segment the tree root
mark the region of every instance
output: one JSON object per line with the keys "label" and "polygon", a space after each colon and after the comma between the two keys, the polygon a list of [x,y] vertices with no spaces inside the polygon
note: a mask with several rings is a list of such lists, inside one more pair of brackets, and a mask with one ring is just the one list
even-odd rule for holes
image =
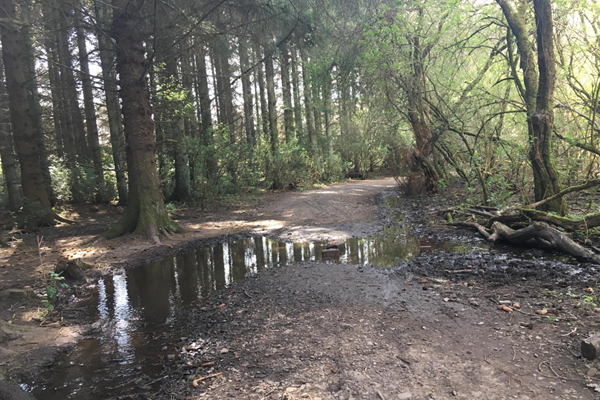
{"label": "tree root", "polygon": [[54,214],[53,216],[54,220],[65,223],[79,225],[79,222],[74,220],[72,220],[62,217],[57,214]]}

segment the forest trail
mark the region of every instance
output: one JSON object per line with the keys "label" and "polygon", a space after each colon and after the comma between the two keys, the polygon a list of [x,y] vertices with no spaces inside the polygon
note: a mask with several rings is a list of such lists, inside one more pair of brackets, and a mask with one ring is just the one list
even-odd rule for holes
{"label": "forest trail", "polygon": [[[130,236],[116,240],[102,241],[93,245],[82,245],[106,230],[121,216],[119,207],[107,206],[94,213],[79,209],[70,213],[69,217],[80,221],[84,225],[68,225],[43,228],[37,233],[14,236],[18,243],[11,249],[0,248],[0,264],[9,267],[8,271],[17,271],[18,275],[6,274],[1,285],[6,288],[16,285],[27,285],[41,273],[51,269],[59,256],[79,257],[101,269],[107,269],[114,263],[127,263],[147,258],[150,253],[157,256],[194,241],[242,233],[267,235],[290,241],[325,240],[372,234],[379,226],[380,214],[376,197],[382,192],[396,187],[395,181],[390,178],[375,180],[353,181],[304,191],[268,193],[258,203],[227,210],[219,208],[209,211],[185,210],[181,215],[175,214],[175,218],[186,228],[188,232],[163,239],[161,246],[155,246],[152,242]],[[41,268],[37,246],[37,238],[42,238],[42,256],[46,269]]]}
{"label": "forest trail", "polygon": [[[246,399],[381,400],[390,399],[429,400],[452,399],[597,399],[585,385],[584,373],[593,364],[574,358],[572,349],[588,329],[584,324],[575,332],[571,321],[586,320],[588,312],[561,301],[561,316],[555,320],[534,314],[539,306],[550,306],[560,294],[539,298],[553,283],[538,260],[539,282],[528,265],[512,273],[504,273],[516,260],[485,251],[465,254],[442,252],[417,255],[406,267],[387,269],[309,261],[292,262],[277,268],[267,268],[212,295],[203,306],[184,310],[184,319],[193,334],[175,335],[167,350],[173,355],[160,361],[166,363],[162,377],[146,377],[158,386],[151,399]],[[138,247],[135,253],[130,247],[144,245],[138,242],[109,241],[110,258],[118,254],[122,266],[160,257],[167,257],[180,245],[185,254],[185,243],[208,244],[238,233],[272,236],[287,241],[340,239],[371,234],[381,228],[387,212],[404,213],[407,220],[417,222],[433,205],[447,202],[447,197],[403,198],[394,193],[395,182],[391,179],[351,182],[308,191],[269,194],[259,206],[221,212],[208,213],[198,218],[180,218],[190,231],[155,249]],[[9,344],[9,349],[19,353],[15,360],[41,362],[34,354],[52,354],[18,340]],[[497,301],[508,299],[521,302],[521,312],[506,313],[497,309]],[[387,210],[378,200],[383,192],[396,198],[396,210]],[[77,332],[81,327],[74,324],[61,328],[62,335]],[[211,375],[196,388],[190,383],[191,378]],[[27,310],[18,310],[12,318],[20,321]],[[448,269],[464,270],[468,268],[474,273],[447,273]],[[47,328],[34,328],[38,334],[47,336]],[[575,285],[569,291],[584,291]],[[532,262],[517,260],[522,266]],[[521,281],[521,273],[530,274]]]}
{"label": "forest trail", "polygon": [[301,192],[285,192],[268,197],[257,209],[236,211],[228,214],[223,218],[212,217],[218,220],[198,225],[190,224],[191,229],[206,229],[217,224],[219,228],[233,231],[248,230],[258,234],[266,234],[294,242],[319,240],[340,239],[355,236],[364,236],[374,233],[380,226],[380,212],[377,202],[377,196],[398,186],[393,179],[353,181],[343,184],[338,184]]}

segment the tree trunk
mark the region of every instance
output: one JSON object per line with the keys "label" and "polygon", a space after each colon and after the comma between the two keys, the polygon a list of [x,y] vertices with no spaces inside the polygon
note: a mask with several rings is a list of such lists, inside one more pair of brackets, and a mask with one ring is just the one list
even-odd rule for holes
{"label": "tree trunk", "polygon": [[244,101],[244,118],[246,135],[247,141],[252,147],[256,147],[256,132],[253,114],[253,102],[252,87],[250,79],[251,67],[249,64],[249,52],[246,38],[240,37],[239,40],[239,54],[242,77],[242,85]]}
{"label": "tree trunk", "polygon": [[3,20],[1,27],[1,38],[9,101],[10,112],[15,145],[21,169],[21,177],[24,201],[21,226],[34,229],[43,224],[51,224],[55,217],[45,183],[34,131],[31,121],[31,113],[27,96],[26,66],[19,52],[23,48],[19,41],[19,33],[16,23],[15,5],[13,0],[0,0],[0,16]]}
{"label": "tree trunk", "polygon": [[312,154],[315,165],[319,171],[320,169],[320,160],[318,150],[318,142],[316,134],[313,103],[311,97],[311,92],[309,78],[307,69],[308,65],[308,58],[304,49],[300,50],[302,61],[302,73],[304,98],[306,121],[309,143],[309,153]]}
{"label": "tree trunk", "polygon": [[60,159],[64,157],[64,149],[62,125],[60,108],[61,106],[61,102],[57,87],[60,81],[56,65],[57,63],[54,52],[50,43],[50,40],[46,39],[45,42],[45,46],[48,59],[48,75],[50,87],[52,107],[52,112],[53,124],[55,132],[54,133],[57,155]]}
{"label": "tree trunk", "polygon": [[300,99],[301,98],[300,89],[300,85],[298,67],[298,62],[297,58],[296,49],[292,48],[291,52],[292,56],[291,66],[292,72],[292,88],[294,104],[294,121],[296,130],[296,134],[301,143],[304,139],[303,125],[302,116],[302,107]]}
{"label": "tree trunk", "polygon": [[[262,133],[264,138],[268,137],[269,133],[269,122],[268,105],[266,92],[265,85],[265,80],[264,71],[263,67],[264,63],[258,63],[257,67],[257,76],[259,88],[260,105],[262,126]],[[254,50],[256,61],[261,60],[263,56],[262,53],[261,48],[259,44],[255,44]]]}
{"label": "tree trunk", "polygon": [[228,132],[230,143],[235,143],[235,127],[234,120],[233,95],[231,82],[230,57],[230,46],[226,37],[218,37],[214,39],[214,45],[213,49],[214,55],[214,63],[216,70],[217,90],[217,96],[219,100],[220,121]]}
{"label": "tree trunk", "polygon": [[140,30],[144,0],[112,0],[114,12],[112,33],[117,43],[117,71],[119,75],[120,91],[123,106],[122,110],[127,148],[127,160],[129,172],[129,200],[125,214],[118,224],[103,235],[108,238],[115,237],[131,232],[151,238],[155,243],[159,243],[159,233],[166,234],[177,231],[179,227],[167,214],[161,193],[159,178],[156,163],[156,142],[154,136],[154,128],[147,74],[147,60],[145,56],[144,43],[147,39]]}
{"label": "tree trunk", "polygon": [[36,70],[35,67],[35,48],[32,42],[30,27],[32,23],[30,14],[31,10],[31,5],[29,1],[24,1],[21,5],[21,12],[24,22],[20,34],[22,39],[24,63],[27,69],[26,71],[28,87],[28,100],[30,104],[30,108],[32,120],[31,120],[39,152],[40,160],[48,194],[52,205],[56,202],[51,182],[49,163],[45,137],[42,120],[42,111]]}
{"label": "tree trunk", "polygon": [[[550,1],[534,1],[534,7],[537,29],[537,40],[538,64],[536,69],[534,47],[530,39],[526,24],[526,15],[528,11],[528,6],[526,2],[521,2],[516,10],[505,0],[496,0],[503,12],[512,33],[515,37],[523,76],[523,86],[520,85],[520,79],[513,68],[513,79],[526,101],[528,130],[530,145],[530,159],[533,171],[535,200],[539,201],[560,192],[560,185],[551,152],[552,134],[552,128],[554,117],[552,108],[555,79],[555,61],[554,54],[552,13]],[[545,209],[564,215],[567,210],[566,202],[562,198],[546,204]]]}
{"label": "tree trunk", "polygon": [[268,107],[269,127],[269,135],[271,147],[271,151],[274,158],[277,153],[279,142],[277,120],[277,101],[275,89],[275,72],[273,62],[273,55],[269,55],[264,59],[265,67],[266,83]]}
{"label": "tree trunk", "polygon": [[[530,117],[533,135],[530,154],[534,173],[535,195],[536,202],[561,192],[561,186],[552,155],[553,122],[554,122],[553,102],[556,75],[553,37],[554,33],[553,26],[552,5],[550,0],[533,0],[537,30],[537,47],[539,74],[539,81],[535,113]],[[553,211],[563,215],[567,212],[566,200],[562,197],[545,205],[546,210]]]}
{"label": "tree trunk", "polygon": [[[275,72],[273,62],[273,54],[265,54],[265,69],[267,96],[269,124],[269,137],[272,157],[267,169],[267,175],[272,179],[272,189],[281,189],[281,183],[279,177],[279,172],[276,165],[278,158],[279,136],[277,122],[277,100],[275,90]],[[268,49],[264,51],[267,53]]]}
{"label": "tree trunk", "polygon": [[19,183],[15,158],[14,151],[12,134],[10,128],[10,116],[8,113],[9,105],[6,90],[6,84],[4,78],[4,65],[0,58],[0,154],[3,176],[7,189],[9,204],[9,208],[11,212],[15,213],[19,211],[23,205],[23,200]]}
{"label": "tree trunk", "polygon": [[322,139],[322,119],[321,112],[322,108],[321,89],[320,82],[317,81],[317,79],[313,79],[311,83],[312,95],[312,108],[314,116],[314,124],[315,128],[313,141],[314,140],[315,151],[319,152],[319,157],[322,158],[321,137]]}
{"label": "tree trunk", "polygon": [[89,70],[89,63],[86,45],[86,35],[80,21],[82,17],[79,9],[75,6],[75,15],[74,22],[76,31],[79,55],[80,71],[80,77],[82,84],[86,122],[88,144],[91,151],[94,169],[94,173],[96,188],[95,199],[97,203],[108,203],[109,200],[105,185],[100,144],[97,123],[92,82]]}
{"label": "tree trunk", "polygon": [[282,89],[284,109],[284,129],[286,141],[288,144],[293,136],[294,128],[293,124],[294,120],[294,110],[292,104],[292,97],[290,77],[290,58],[287,46],[284,44],[280,46],[281,56],[281,73]]}
{"label": "tree trunk", "polygon": [[66,13],[56,6],[48,6],[51,10],[51,15],[56,18],[59,22],[60,29],[52,28],[56,33],[56,52],[58,57],[61,83],[57,87],[62,98],[63,138],[65,140],[66,164],[70,172],[69,177],[69,186],[73,203],[81,203],[85,201],[84,196],[81,191],[80,178],[80,171],[78,165],[78,160],[85,160],[87,153],[87,147],[85,144],[85,133],[83,125],[83,121],[79,107],[78,99],[75,80],[73,74],[71,53],[68,45],[69,29]]}
{"label": "tree trunk", "polygon": [[115,72],[114,68],[115,60],[115,52],[113,43],[107,35],[108,29],[107,17],[103,1],[94,1],[97,24],[97,36],[104,86],[112,152],[116,172],[117,188],[119,199],[119,204],[127,204],[128,199],[127,182],[125,172],[124,150],[125,150],[124,138]]}
{"label": "tree trunk", "polygon": [[331,106],[332,87],[331,76],[329,71],[327,71],[323,87],[324,112],[325,118],[325,127],[327,143],[327,151],[329,163],[334,157],[333,140],[332,117],[332,104]]}
{"label": "tree trunk", "polygon": [[[213,124],[211,109],[211,103],[208,80],[208,72],[206,62],[206,49],[204,45],[196,58],[198,85],[199,90],[198,94],[201,113],[201,141],[206,150],[213,144],[214,135]],[[212,179],[216,173],[217,166],[212,152],[206,151],[205,156],[206,170],[205,175],[208,181]]]}
{"label": "tree trunk", "polygon": [[[175,100],[166,100],[162,102],[163,112],[162,122],[166,129],[167,136],[174,140],[175,187],[172,193],[169,197],[169,201],[179,201],[186,202],[190,200],[191,196],[191,189],[189,163],[185,141],[185,128],[183,115],[182,111],[185,106],[184,102],[180,100],[178,96],[174,96]],[[171,93],[179,93],[182,89],[178,78],[177,67],[177,57],[172,54],[168,54],[163,61],[164,63],[164,75],[162,85],[163,91],[166,87]],[[173,45],[169,43],[169,49]]]}
{"label": "tree trunk", "polygon": [[63,78],[63,86],[69,106],[68,112],[71,118],[73,125],[73,134],[78,158],[81,161],[89,158],[89,150],[87,143],[83,119],[78,99],[77,86],[73,72],[72,59],[72,53],[69,44],[70,27],[72,26],[71,15],[71,7],[66,3],[59,2],[58,11],[59,15],[60,27],[58,34],[58,54],[61,67],[61,75]]}

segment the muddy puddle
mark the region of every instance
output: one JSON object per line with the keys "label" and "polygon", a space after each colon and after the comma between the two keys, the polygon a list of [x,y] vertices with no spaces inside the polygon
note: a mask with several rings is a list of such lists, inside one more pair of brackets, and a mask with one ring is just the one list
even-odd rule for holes
{"label": "muddy puddle", "polygon": [[[39,400],[74,399],[99,400],[128,398],[135,393],[150,391],[160,384],[163,361],[178,354],[176,347],[188,334],[188,307],[201,307],[211,294],[262,270],[296,262],[322,260],[322,253],[328,243],[289,243],[279,242],[263,237],[255,237],[197,249],[184,254],[177,254],[156,263],[141,266],[117,275],[100,279],[91,289],[92,296],[76,305],[86,310],[96,330],[78,343],[74,349],[62,356],[53,368],[21,385]],[[470,252],[474,247],[454,242],[438,242],[433,239],[413,237],[400,228],[385,228],[383,234],[370,238],[355,238],[346,240],[339,248],[339,257],[334,257],[334,262],[389,268],[420,255],[442,250],[450,252]]]}

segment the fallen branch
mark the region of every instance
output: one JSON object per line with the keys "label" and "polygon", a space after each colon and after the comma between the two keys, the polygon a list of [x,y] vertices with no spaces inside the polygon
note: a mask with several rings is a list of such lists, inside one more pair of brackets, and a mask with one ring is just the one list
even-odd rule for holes
{"label": "fallen branch", "polygon": [[521,207],[517,206],[513,209],[527,208],[525,209],[534,209],[562,197],[567,194],[583,190],[600,185],[600,179],[594,179],[587,182],[583,184],[570,187],[564,189],[558,193],[552,196],[537,202],[531,204],[525,207]]}
{"label": "fallen branch", "polygon": [[491,233],[482,225],[475,223],[458,222],[449,224],[455,226],[466,227],[477,230],[481,235],[491,242],[495,242],[501,240],[520,245],[531,244],[546,249],[555,250],[572,256],[578,259],[600,265],[600,258],[594,253],[575,242],[567,235],[550,226],[544,222],[539,222],[521,229],[515,230],[504,224],[496,221],[492,224]]}
{"label": "fallen branch", "polygon": [[585,231],[600,226],[600,213],[590,214],[578,219],[572,219],[551,214],[542,211],[531,209],[521,209],[520,211],[530,219],[536,221],[541,221],[549,223],[569,231]]}
{"label": "fallen branch", "polygon": [[483,237],[489,240],[489,239],[491,235],[485,227],[477,223],[471,222],[452,222],[454,223],[449,223],[448,225],[452,226],[469,228],[477,230]]}

